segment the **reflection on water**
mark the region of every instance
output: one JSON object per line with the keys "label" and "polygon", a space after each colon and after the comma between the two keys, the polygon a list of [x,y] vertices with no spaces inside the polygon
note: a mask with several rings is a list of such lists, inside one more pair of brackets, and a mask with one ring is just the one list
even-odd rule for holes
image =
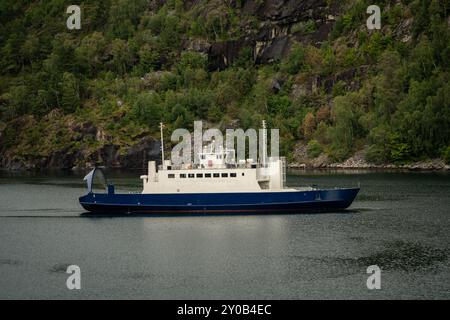
{"label": "reflection on water", "polygon": [[[283,298],[291,299],[304,298],[450,298],[449,231],[450,175],[446,173],[414,173],[354,171],[298,171],[288,176],[289,186],[316,185],[327,188],[361,186],[361,191],[350,209],[343,213],[258,215],[120,216],[100,216],[84,215],[77,198],[85,192],[84,172],[34,174],[28,173],[15,174],[0,172],[0,298],[182,298],[186,299]],[[128,172],[109,171],[107,176],[120,192],[135,192],[141,189],[140,171]],[[65,286],[67,265],[80,265],[82,275],[82,290],[68,291]],[[373,264],[380,266],[382,273],[382,291],[371,291],[366,288],[367,267]]]}

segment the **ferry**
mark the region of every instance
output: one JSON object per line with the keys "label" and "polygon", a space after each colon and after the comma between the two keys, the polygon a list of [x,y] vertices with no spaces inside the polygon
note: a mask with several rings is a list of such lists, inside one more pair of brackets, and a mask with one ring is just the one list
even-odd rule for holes
{"label": "ferry", "polygon": [[[121,214],[220,214],[247,213],[251,214],[266,213],[294,213],[317,212],[343,210],[349,207],[359,192],[359,188],[346,188],[324,189],[307,186],[299,188],[286,188],[286,162],[284,157],[266,157],[264,152],[261,161],[250,159],[236,161],[229,161],[235,157],[235,150],[217,147],[213,143],[204,147],[198,155],[199,159],[196,164],[173,165],[170,160],[164,160],[162,128],[161,124],[162,165],[157,166],[155,161],[148,161],[147,175],[142,175],[143,188],[141,193],[116,193],[114,185],[108,183],[101,168],[94,168],[85,178],[88,190],[87,194],[78,199],[84,209],[92,213]],[[104,181],[105,191],[101,192],[93,191],[94,178]]]}

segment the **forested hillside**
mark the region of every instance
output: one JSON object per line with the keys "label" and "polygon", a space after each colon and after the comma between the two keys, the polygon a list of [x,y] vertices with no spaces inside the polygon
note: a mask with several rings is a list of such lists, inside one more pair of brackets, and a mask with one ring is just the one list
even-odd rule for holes
{"label": "forested hillside", "polygon": [[[450,163],[450,0],[345,0],[193,0],[189,1],[127,0],[69,1],[61,0],[1,0],[0,8],[0,166],[7,168],[62,168],[83,167],[96,164],[127,167],[142,167],[147,159],[158,157],[158,122],[164,121],[170,131],[182,127],[192,130],[193,120],[203,120],[211,126],[249,128],[258,128],[262,119],[266,119],[270,127],[279,128],[283,153],[292,162],[319,158],[338,163],[361,151],[368,162],[402,164],[426,159],[441,158]],[[82,9],[81,30],[68,30],[66,7],[77,3]],[[381,30],[367,30],[367,7],[372,4],[379,5],[382,11]]]}

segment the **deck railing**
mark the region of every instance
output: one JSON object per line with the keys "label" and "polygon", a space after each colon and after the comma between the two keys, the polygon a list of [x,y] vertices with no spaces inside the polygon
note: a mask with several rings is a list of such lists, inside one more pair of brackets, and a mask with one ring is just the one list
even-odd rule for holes
{"label": "deck railing", "polygon": [[[179,165],[173,165],[167,166],[166,164],[166,170],[179,170],[200,169],[213,169],[224,168],[228,169],[233,168],[237,169],[242,168],[262,168],[263,166],[259,164],[253,163],[247,163],[245,164],[227,164],[223,167],[211,166],[202,166],[198,164],[192,164],[191,166]],[[158,170],[163,170],[163,165],[158,165]]]}

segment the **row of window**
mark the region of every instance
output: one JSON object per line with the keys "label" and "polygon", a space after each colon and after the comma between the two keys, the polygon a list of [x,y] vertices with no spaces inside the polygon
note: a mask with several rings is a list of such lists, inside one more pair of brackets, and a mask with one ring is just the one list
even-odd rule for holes
{"label": "row of window", "polygon": [[[208,178],[215,177],[213,178],[217,178],[221,177],[224,178],[233,177],[237,177],[237,174],[235,173],[210,173],[204,173],[206,174],[200,173],[196,173],[198,174],[180,174],[179,177],[182,178],[204,178],[202,177]],[[168,178],[175,178],[175,174],[168,174]],[[242,173],[242,176],[244,176],[244,173]]]}
{"label": "row of window", "polygon": [[[220,154],[218,155],[216,155],[216,159],[222,159],[222,155]],[[199,157],[203,160],[207,159],[206,158],[206,155],[202,155]],[[223,157],[225,160],[226,157],[227,156]]]}

